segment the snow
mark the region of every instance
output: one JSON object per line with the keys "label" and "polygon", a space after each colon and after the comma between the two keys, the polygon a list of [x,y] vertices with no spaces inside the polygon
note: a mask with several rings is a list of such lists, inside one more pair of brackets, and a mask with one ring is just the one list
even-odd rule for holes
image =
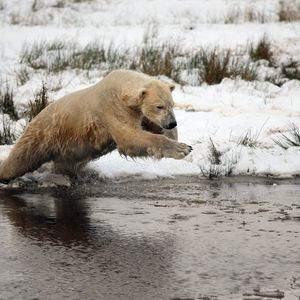
{"label": "snow", "polygon": [[[141,43],[145,34],[149,28],[157,31],[157,40],[173,40],[179,42],[183,48],[195,50],[202,46],[228,48],[235,49],[246,46],[249,41],[258,41],[265,33],[275,46],[273,51],[279,61],[287,61],[291,59],[299,59],[300,47],[299,39],[300,23],[278,23],[278,1],[250,1],[254,5],[249,5],[249,1],[224,0],[200,1],[189,0],[185,1],[175,0],[170,1],[146,0],[138,1],[133,5],[131,1],[86,1],[76,4],[71,1],[65,1],[65,7],[56,8],[57,1],[37,1],[36,13],[32,11],[32,1],[2,0],[3,8],[0,12],[0,79],[11,82],[15,87],[17,104],[26,104],[43,79],[55,86],[60,84],[62,88],[51,93],[51,99],[57,99],[65,94],[85,87],[101,79],[97,73],[87,78],[74,71],[56,75],[35,74],[25,85],[17,87],[15,81],[15,70],[20,69],[19,54],[25,43],[30,44],[38,41],[53,40],[75,41],[83,45],[91,41],[99,40],[108,45],[112,41],[118,47],[128,46],[133,48]],[[178,122],[179,140],[193,146],[193,152],[183,160],[164,159],[157,161],[150,159],[125,159],[115,152],[90,163],[91,167],[98,171],[101,176],[113,178],[123,176],[142,176],[148,178],[160,176],[195,175],[202,176],[211,166],[210,156],[211,140],[220,154],[220,164],[215,166],[221,175],[242,175],[288,177],[300,175],[300,147],[292,147],[286,150],[279,147],[275,142],[280,132],[287,132],[290,123],[300,127],[300,81],[290,80],[280,87],[268,82],[247,82],[240,79],[224,79],[220,84],[209,86],[204,84],[200,86],[177,85],[173,95],[176,105],[175,111]],[[264,13],[267,19],[267,23],[245,22],[240,19],[234,24],[225,24],[224,17],[234,9],[242,10],[250,7]],[[238,142],[248,133],[256,141],[253,147],[242,145]],[[8,154],[11,147],[0,146],[0,160]],[[12,24],[12,16],[18,17],[18,24]]]}

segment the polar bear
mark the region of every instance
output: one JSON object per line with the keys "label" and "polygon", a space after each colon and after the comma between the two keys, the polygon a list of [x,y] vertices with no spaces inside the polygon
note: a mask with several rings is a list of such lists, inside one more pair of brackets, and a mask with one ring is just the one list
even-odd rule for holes
{"label": "polar bear", "polygon": [[114,70],[96,84],[90,87],[70,94],[52,103],[39,113],[28,125],[23,134],[14,146],[7,159],[0,164],[0,182],[7,182],[37,169],[45,162],[54,161],[54,172],[66,174],[74,174],[89,161],[99,157],[117,149],[121,155],[132,157],[153,157],[159,159],[165,157],[177,159],[182,159],[191,152],[192,147],[177,141],[176,119],[173,110],[174,104],[171,93],[175,86],[138,72],[126,70]]}

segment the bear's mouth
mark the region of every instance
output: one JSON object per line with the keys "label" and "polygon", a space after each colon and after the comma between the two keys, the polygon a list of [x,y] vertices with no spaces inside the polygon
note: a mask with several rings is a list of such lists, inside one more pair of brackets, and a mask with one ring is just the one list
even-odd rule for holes
{"label": "bear's mouth", "polygon": [[165,128],[169,130],[170,130],[176,127],[177,126],[177,122],[175,121],[171,123],[166,127]]}
{"label": "bear's mouth", "polygon": [[163,130],[160,126],[149,120],[149,119],[144,116],[142,120],[141,127],[142,125],[143,130],[148,131],[155,134],[163,134]]}

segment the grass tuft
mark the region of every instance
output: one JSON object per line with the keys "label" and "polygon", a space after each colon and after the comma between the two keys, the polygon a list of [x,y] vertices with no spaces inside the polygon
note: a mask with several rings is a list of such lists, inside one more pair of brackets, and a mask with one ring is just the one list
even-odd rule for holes
{"label": "grass tuft", "polygon": [[16,139],[16,137],[14,133],[14,131],[11,124],[12,124],[10,119],[6,119],[4,115],[2,115],[2,127],[0,130],[0,145],[10,145],[14,143]]}
{"label": "grass tuft", "polygon": [[37,12],[39,9],[39,4],[40,4],[38,0],[33,0],[33,2],[31,6],[32,13],[33,12]]}
{"label": "grass tuft", "polygon": [[250,22],[263,24],[268,22],[270,18],[268,18],[268,17],[264,11],[258,10],[256,9],[252,6],[247,6],[244,13],[244,22]]}
{"label": "grass tuft", "polygon": [[198,52],[198,57],[196,54],[195,58],[199,63],[199,82],[205,82],[210,85],[219,83],[226,77],[230,77],[229,71],[231,51],[228,50],[220,54],[217,49],[215,48],[210,51],[202,49]]}
{"label": "grass tuft", "polygon": [[238,6],[238,8],[233,8],[228,11],[224,17],[224,23],[227,24],[235,24],[240,22],[241,14],[241,10]]}
{"label": "grass tuft", "polygon": [[27,65],[33,69],[37,70],[40,69],[45,69],[47,64],[39,62],[38,61],[47,50],[46,42],[36,42],[31,45],[25,44],[24,45],[20,56],[19,63]]}
{"label": "grass tuft", "polygon": [[210,138],[209,155],[209,157],[208,157],[211,164],[219,165],[221,163],[221,159],[222,153],[218,150],[217,149],[212,139]]}
{"label": "grass tuft", "polygon": [[273,138],[273,141],[280,147],[286,150],[291,147],[300,147],[300,128],[298,127],[293,123],[288,126],[288,133],[282,133],[278,134],[276,138]]}
{"label": "grass tuft", "polygon": [[80,69],[85,70],[106,68],[109,69],[114,69],[120,67],[130,60],[121,54],[116,47],[111,44],[110,46],[106,48],[98,42],[94,42],[87,44],[84,48],[73,42],[54,41],[50,43],[45,42],[35,43],[30,46],[26,45],[24,46],[20,56],[20,63],[23,63],[36,70],[40,70],[43,69],[49,72],[55,73],[62,72],[68,69]]}
{"label": "grass tuft", "polygon": [[25,66],[20,68],[16,71],[15,72],[17,85],[20,86],[24,85],[27,81],[29,81],[30,78],[29,69]]}
{"label": "grass tuft", "polygon": [[18,116],[16,108],[14,102],[14,93],[12,87],[11,89],[7,83],[6,83],[5,87],[0,89],[0,110],[1,110],[3,114],[7,114],[13,120],[18,120]]}
{"label": "grass tuft", "polygon": [[260,39],[256,46],[255,46],[252,44],[250,45],[249,50],[249,54],[251,58],[253,61],[257,61],[263,59],[268,61],[271,63],[273,63],[274,59],[273,58],[273,53],[271,49],[271,43],[265,34],[261,40]]}
{"label": "grass tuft", "polygon": [[217,149],[212,139],[210,137],[210,144],[208,148],[209,149],[208,158],[207,156],[209,163],[209,167],[202,165],[199,166],[201,172],[203,176],[208,178],[211,179],[218,177],[222,175],[222,170],[220,166],[222,153]]}
{"label": "grass tuft", "polygon": [[260,10],[258,10],[252,6],[248,6],[243,10],[239,7],[236,8],[234,7],[227,11],[226,15],[224,17],[224,23],[227,24],[252,23],[259,23],[263,24],[268,22],[269,20],[270,22],[270,16],[267,15],[264,11]]}
{"label": "grass tuft", "polygon": [[137,59],[131,68],[136,69],[151,76],[164,75],[172,79],[177,79],[177,69],[176,60],[181,53],[180,49],[177,45],[170,43],[164,43],[161,45],[155,45],[151,42],[147,42],[140,50],[139,48]]}
{"label": "grass tuft", "polygon": [[191,56],[188,64],[190,69],[194,69],[194,68],[198,70],[198,79],[200,83],[205,82],[210,85],[214,84],[218,84],[225,78],[234,78],[239,77],[245,80],[249,81],[257,79],[257,72],[254,66],[251,66],[249,62],[246,62],[237,58],[233,55],[231,50],[222,51],[217,48],[210,50],[206,50],[202,48],[198,52]]}
{"label": "grass tuft", "polygon": [[240,137],[237,142],[238,146],[239,145],[247,146],[252,148],[256,148],[258,144],[258,140],[259,138],[260,132],[258,133],[254,133],[250,131],[252,130],[248,130],[245,135],[240,136]]}
{"label": "grass tuft", "polygon": [[281,0],[279,3],[279,10],[278,15],[280,23],[281,22],[296,22],[300,20],[300,5],[299,1],[295,0],[288,1],[286,0]]}
{"label": "grass tuft", "polygon": [[29,122],[37,115],[46,107],[50,104],[48,92],[48,90],[44,82],[42,82],[42,86],[41,89],[36,92],[34,96],[34,100],[29,101],[28,107],[25,113],[26,117]]}
{"label": "grass tuft", "polygon": [[200,170],[201,173],[203,177],[208,177],[206,178],[211,179],[219,177],[222,175],[222,171],[220,167],[221,166],[210,164],[208,168],[207,168],[202,165],[199,166]]}

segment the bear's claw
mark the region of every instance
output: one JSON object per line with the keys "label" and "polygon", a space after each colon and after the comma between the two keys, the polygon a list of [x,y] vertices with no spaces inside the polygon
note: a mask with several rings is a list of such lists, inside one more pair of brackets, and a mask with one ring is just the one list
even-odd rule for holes
{"label": "bear's claw", "polygon": [[164,151],[163,155],[164,157],[168,157],[176,159],[182,159],[186,156],[193,150],[192,147],[186,144],[182,143],[175,143],[172,148],[169,148]]}

